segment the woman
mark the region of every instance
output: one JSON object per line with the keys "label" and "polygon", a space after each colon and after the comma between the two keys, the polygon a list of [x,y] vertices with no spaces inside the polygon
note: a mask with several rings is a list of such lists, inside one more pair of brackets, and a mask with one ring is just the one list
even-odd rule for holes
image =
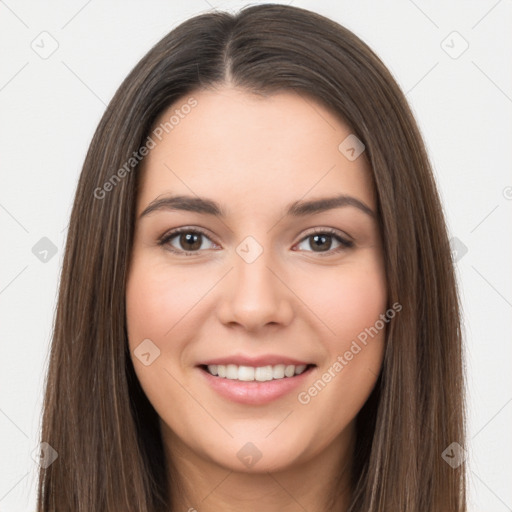
{"label": "woman", "polygon": [[464,461],[459,452],[464,444],[464,383],[458,295],[443,213],[423,142],[403,94],[379,58],[354,34],[329,19],[300,8],[271,4],[247,7],[235,15],[216,12],[193,17],[169,33],[137,65],[117,91],[101,121],[89,148],[76,193],[63,265],[40,438],[59,453],[55,461],[40,470],[38,511],[83,511],[260,510],[452,512],[466,511]]}

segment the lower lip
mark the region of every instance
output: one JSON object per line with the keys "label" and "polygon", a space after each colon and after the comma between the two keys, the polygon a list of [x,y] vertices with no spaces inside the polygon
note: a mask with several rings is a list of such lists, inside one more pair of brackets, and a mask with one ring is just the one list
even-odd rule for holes
{"label": "lower lip", "polygon": [[278,399],[290,393],[295,389],[305,384],[306,380],[316,367],[312,366],[306,369],[302,374],[291,377],[262,382],[256,381],[242,381],[229,379],[211,375],[208,371],[200,367],[198,368],[210,386],[220,395],[234,402],[250,405],[262,405]]}

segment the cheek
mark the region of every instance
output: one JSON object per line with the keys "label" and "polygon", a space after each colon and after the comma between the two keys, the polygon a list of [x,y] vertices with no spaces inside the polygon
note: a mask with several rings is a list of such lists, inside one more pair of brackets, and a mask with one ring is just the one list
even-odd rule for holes
{"label": "cheek", "polygon": [[[172,376],[178,375],[181,358],[188,341],[187,333],[193,332],[190,322],[193,318],[189,313],[204,293],[196,284],[190,280],[190,275],[179,269],[172,269],[146,255],[138,257],[136,253],[133,260],[126,286],[126,316],[128,339],[130,354],[137,377],[148,399],[159,413],[168,410],[168,401],[171,396],[175,406],[186,405],[187,395],[182,392],[182,388]],[[153,347],[157,346],[159,353],[148,366],[139,360],[137,354],[139,345],[148,338],[152,343],[148,349],[152,357],[157,353]]]}
{"label": "cheek", "polygon": [[316,378],[309,388],[303,390],[298,400],[312,417],[324,414],[328,410],[333,423],[328,430],[333,437],[341,426],[345,425],[355,417],[370,394],[376,382],[382,363],[387,322],[382,322],[381,315],[386,315],[387,301],[387,289],[383,265],[377,255],[373,255],[366,260],[361,259],[358,264],[341,267],[335,279],[317,280],[319,292],[310,296],[313,310],[321,312],[321,321],[330,328],[322,339],[327,355],[317,373]]}
{"label": "cheek", "polygon": [[[171,376],[180,374],[190,361],[190,339],[197,333],[198,327],[197,315],[205,295],[218,278],[211,275],[211,269],[200,270],[169,265],[160,258],[145,254],[139,254],[135,251],[126,286],[126,318],[129,349],[135,372],[148,398],[157,411],[165,411],[168,406],[165,397],[173,396],[176,404],[186,399],[179,384]],[[146,339],[152,340],[148,347],[158,356],[147,366],[138,359],[138,354],[147,352],[147,345],[140,345]],[[182,375],[180,381],[187,378]],[[138,349],[139,345],[145,349]]]}
{"label": "cheek", "polygon": [[164,282],[155,280],[151,274],[140,267],[134,269],[127,284],[126,299],[126,308],[128,335],[132,348],[146,338],[154,340],[160,338],[165,328],[169,329],[172,325],[172,318],[168,318],[166,312],[169,308],[169,300],[173,301],[173,294],[166,287]]}
{"label": "cheek", "polygon": [[134,262],[127,284],[126,297],[126,309],[129,343],[135,345],[146,338],[161,340],[165,339],[181,319],[185,317],[204,292],[189,279],[185,279],[186,272],[175,270],[171,272],[169,268],[164,268],[158,264],[154,264],[149,260]]}
{"label": "cheek", "polygon": [[303,294],[311,308],[317,315],[319,319],[327,328],[325,339],[331,349],[342,349],[347,342],[355,338],[367,328],[373,326],[378,319],[380,314],[385,313],[387,304],[387,289],[383,266],[376,255],[370,255],[366,260],[362,259],[356,263],[342,266],[334,273],[332,269],[323,274],[317,273],[314,280],[315,286],[304,284]]}
{"label": "cheek", "polygon": [[[316,401],[318,407],[322,402],[326,406],[328,402],[339,402],[348,407],[343,414],[353,411],[354,415],[363,404],[370,392],[380,371],[383,356],[387,322],[380,320],[387,309],[387,288],[383,263],[378,254],[368,252],[365,258],[360,258],[352,264],[340,266],[335,275],[316,276],[316,293],[310,293],[308,301],[312,310],[316,312],[321,322],[329,329],[322,329],[325,335],[321,337],[326,356],[323,360],[318,375],[322,381],[318,387],[320,391],[324,383],[329,389],[321,392],[322,398]],[[324,372],[331,372],[323,378]]]}
{"label": "cheek", "polygon": [[385,284],[377,272],[366,271],[359,274],[355,273],[344,278],[339,285],[335,306],[331,311],[334,326],[333,330],[344,340],[356,337],[367,328],[371,327],[378,319],[380,314],[384,313],[386,308],[387,296]]}

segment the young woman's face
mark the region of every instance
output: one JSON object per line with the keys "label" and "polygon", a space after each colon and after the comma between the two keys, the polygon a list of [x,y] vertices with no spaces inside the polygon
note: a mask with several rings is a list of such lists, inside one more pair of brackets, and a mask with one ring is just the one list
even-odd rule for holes
{"label": "young woman's face", "polygon": [[[168,129],[158,129],[144,162],[136,213],[136,230],[127,288],[127,318],[130,352],[141,386],[160,417],[167,446],[191,457],[238,471],[269,471],[300,464],[326,452],[338,454],[353,443],[355,418],[374,386],[381,367],[385,339],[386,285],[375,199],[368,162],[351,135],[351,130],[327,109],[312,99],[291,93],[281,93],[265,98],[227,87],[214,91],[202,91],[175,103],[159,119]],[[327,201],[346,195],[346,202]]]}

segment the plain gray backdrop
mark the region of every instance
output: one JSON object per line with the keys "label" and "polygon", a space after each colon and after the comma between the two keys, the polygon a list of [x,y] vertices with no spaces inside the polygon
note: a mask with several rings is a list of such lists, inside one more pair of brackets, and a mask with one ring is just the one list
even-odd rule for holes
{"label": "plain gray backdrop", "polygon": [[[45,2],[0,0],[0,42],[2,50],[0,70],[0,216],[2,243],[0,282],[0,512],[28,512],[35,510],[36,464],[44,379],[67,224],[79,173],[90,141],[101,116],[118,86],[135,64],[162,37],[187,18],[213,8],[236,11],[247,2],[223,2],[215,0],[169,1],[116,1],[82,0]],[[381,57],[405,92],[424,136],[441,194],[457,264],[457,273],[462,295],[468,370],[469,435],[466,450],[469,463],[470,511],[512,512],[512,366],[512,265],[511,215],[512,207],[511,143],[512,83],[512,0],[450,1],[291,1],[292,5],[310,9],[334,19],[357,34]]]}

